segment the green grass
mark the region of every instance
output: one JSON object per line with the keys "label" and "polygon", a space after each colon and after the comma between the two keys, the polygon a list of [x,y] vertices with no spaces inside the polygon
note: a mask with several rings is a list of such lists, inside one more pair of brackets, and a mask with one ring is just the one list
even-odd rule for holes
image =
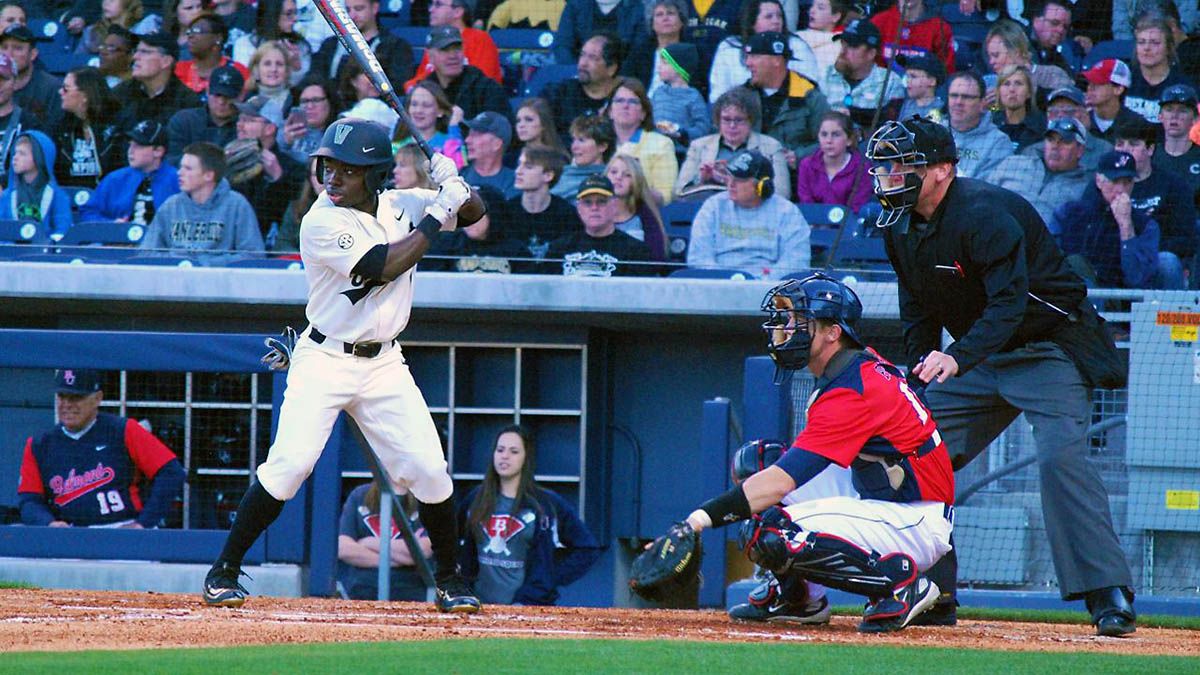
{"label": "green grass", "polygon": [[941,673],[1087,673],[1091,675],[1153,672],[1157,675],[1180,673],[1195,674],[1200,668],[1200,660],[1177,657],[1147,657],[1075,653],[1059,654],[869,646],[782,644],[732,644],[658,641],[489,639],[386,643],[356,643],[211,649],[7,654],[0,662],[0,673],[84,672],[200,674],[271,673],[406,673],[612,672],[662,673],[707,672],[777,673],[792,672],[831,673],[861,673],[873,675],[884,672],[932,674]]}
{"label": "green grass", "polygon": [[30,583],[15,581],[9,581],[0,579],[0,589],[34,589],[38,587]]}
{"label": "green grass", "polygon": [[[957,614],[959,618],[973,620],[1012,621],[1057,624],[1086,624],[1090,618],[1082,611],[964,607],[960,607]],[[1144,615],[1138,614],[1138,625],[1150,628],[1165,628],[1195,630],[1200,630],[1200,616]],[[839,605],[832,608],[834,614],[852,616],[861,616],[862,610],[861,606]]]}

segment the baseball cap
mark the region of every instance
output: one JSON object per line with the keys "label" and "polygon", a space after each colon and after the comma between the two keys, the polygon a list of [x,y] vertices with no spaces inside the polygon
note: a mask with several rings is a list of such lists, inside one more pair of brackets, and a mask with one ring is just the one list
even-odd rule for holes
{"label": "baseball cap", "polygon": [[6,54],[0,51],[0,76],[5,76],[11,79],[16,77],[18,70],[16,63]]}
{"label": "baseball cap", "polygon": [[213,70],[210,76],[208,88],[208,93],[233,98],[240,98],[245,82],[244,78],[239,70],[231,65],[226,64]]}
{"label": "baseball cap", "polygon": [[896,57],[896,61],[907,70],[918,70],[926,73],[933,78],[939,86],[946,80],[946,71],[944,66],[939,59],[928,55],[909,56],[899,53]]}
{"label": "baseball cap", "polygon": [[1058,98],[1065,98],[1077,105],[1081,106],[1086,105],[1085,100],[1085,96],[1081,90],[1073,86],[1057,88],[1049,96],[1047,100],[1047,104],[1051,103]]}
{"label": "baseball cap", "polygon": [[4,30],[2,37],[0,39],[15,39],[30,44],[36,43],[37,39],[33,32],[25,25],[20,24],[12,24]]}
{"label": "baseball cap", "polygon": [[752,35],[745,43],[744,50],[746,54],[781,56],[790,57],[790,49],[788,45],[788,36],[780,32],[767,31]]}
{"label": "baseball cap", "polygon": [[834,35],[832,39],[836,41],[843,41],[854,46],[865,45],[878,48],[882,45],[882,39],[880,31],[871,21],[863,19],[856,19],[848,24],[842,32]]}
{"label": "baseball cap", "polygon": [[179,46],[175,37],[168,33],[161,31],[149,33],[138,36],[138,44],[145,44],[163,51],[168,55],[176,59],[179,57]]}
{"label": "baseball cap", "polygon": [[426,47],[433,49],[443,49],[451,45],[463,43],[463,38],[459,29],[453,26],[447,25],[432,28],[427,38]]}
{"label": "baseball cap", "polygon": [[586,177],[580,185],[576,194],[578,200],[590,195],[599,195],[611,198],[614,194],[614,189],[612,183],[607,177],[600,173],[595,173]]}
{"label": "baseball cap", "polygon": [[747,149],[739,152],[728,162],[727,167],[729,174],[735,178],[744,179],[756,179],[773,178],[773,168],[770,161],[758,151]]}
{"label": "baseball cap", "polygon": [[1057,134],[1062,138],[1083,145],[1087,143],[1087,134],[1080,122],[1072,117],[1063,117],[1050,122],[1043,137],[1047,137],[1051,134]]}
{"label": "baseball cap", "polygon": [[1088,82],[1095,84],[1105,84],[1110,83],[1128,88],[1132,81],[1131,71],[1128,65],[1117,59],[1103,59],[1082,74]]}
{"label": "baseball cap", "polygon": [[695,46],[689,43],[676,42],[660,50],[660,57],[679,73],[685,82],[689,83],[698,71],[699,65],[699,54]]}
{"label": "baseball cap", "polygon": [[1099,158],[1096,171],[1110,180],[1115,180],[1121,178],[1133,178],[1137,176],[1136,164],[1133,156],[1128,153],[1114,150],[1106,153]]}
{"label": "baseball cap", "polygon": [[68,368],[55,370],[55,385],[57,393],[80,395],[87,395],[100,391],[102,387],[99,372],[93,370]]}
{"label": "baseball cap", "polygon": [[[494,134],[502,140],[505,148],[509,145],[512,135],[512,127],[510,123],[504,116],[492,111],[485,111],[480,113],[473,118],[462,123],[468,131],[479,131]],[[464,137],[468,132],[464,131]]]}
{"label": "baseball cap", "polygon": [[268,117],[262,111],[271,101],[266,95],[256,95],[245,101],[238,101],[233,104],[240,113],[260,117]]}
{"label": "baseball cap", "polygon": [[1163,92],[1160,98],[1160,105],[1175,103],[1184,104],[1189,106],[1194,109],[1198,102],[1198,98],[1196,89],[1186,84],[1177,84],[1169,87]]}
{"label": "baseball cap", "polygon": [[163,146],[167,145],[167,135],[165,129],[161,123],[155,120],[142,120],[130,130],[128,134],[130,139],[137,144],[145,146]]}

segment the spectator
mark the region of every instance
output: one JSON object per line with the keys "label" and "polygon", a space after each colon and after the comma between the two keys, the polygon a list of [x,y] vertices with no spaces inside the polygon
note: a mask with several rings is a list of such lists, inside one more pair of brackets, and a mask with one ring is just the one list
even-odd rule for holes
{"label": "spectator", "polygon": [[406,107],[413,129],[407,130],[398,124],[396,130],[397,141],[410,132],[419,133],[434,151],[439,152],[454,161],[457,167],[461,169],[465,164],[463,137],[460,128],[462,120],[462,110],[452,104],[438,84],[431,80],[420,80],[409,92],[406,98]]}
{"label": "spectator", "polygon": [[156,32],[160,31],[172,36],[176,45],[174,51],[177,60],[181,58],[189,58],[189,38],[187,32],[193,21],[201,15],[212,10],[213,6],[211,0],[166,0],[163,6],[163,18],[160,26]]}
{"label": "spectator", "polygon": [[1016,192],[1032,204],[1046,223],[1051,223],[1055,209],[1066,202],[1077,200],[1091,183],[1094,172],[1081,166],[1080,161],[1086,145],[1087,132],[1075,118],[1063,117],[1052,122],[1044,133],[1043,154],[1040,158],[1022,154],[1006,157],[989,175],[988,180],[994,184]]}
{"label": "spectator", "polygon": [[167,157],[167,162],[177,167],[185,148],[193,143],[204,141],[223,147],[237,136],[236,123],[238,113],[235,105],[239,100],[245,84],[241,72],[229,64],[214,70],[209,80],[208,95],[203,105],[178,111],[171,117],[166,127],[169,139]]}
{"label": "spectator", "polygon": [[113,26],[107,33],[99,49],[99,62],[98,69],[105,77],[109,88],[115,90],[117,86],[131,79],[132,52],[136,42],[135,36],[131,33]]}
{"label": "spectator", "polygon": [[[471,6],[467,0],[431,0],[429,18],[430,28],[452,27],[459,31],[462,41],[463,61],[468,65],[473,66],[497,83],[503,84],[503,74],[500,67],[498,47],[486,31],[470,27],[471,22],[470,18]],[[427,78],[434,70],[428,50],[415,70],[416,74],[403,86],[406,92],[416,81]]]}
{"label": "spectator", "polygon": [[62,369],[55,372],[55,405],[58,422],[52,430],[26,441],[18,486],[21,520],[24,525],[57,527],[88,526],[135,528],[156,528],[162,523],[182,488],[186,473],[172,451],[134,420],[99,411],[103,395],[99,372],[79,369]]}
{"label": "spectator", "polygon": [[232,190],[224,176],[226,168],[223,149],[210,143],[201,142],[186,146],[180,166],[178,180],[181,193],[168,198],[157,211],[139,247],[150,251],[167,250],[186,254],[243,251],[264,251],[264,246],[258,222],[253,209],[243,196]]}
{"label": "spectator", "polygon": [[514,170],[503,165],[504,152],[511,142],[512,130],[511,125],[505,117],[494,112],[486,111],[463,123],[469,164],[460,174],[471,186],[490,185],[501,191],[509,199],[518,196],[519,191],[514,186],[515,174]]}
{"label": "spectator", "polygon": [[656,202],[650,195],[649,187],[640,162],[634,157],[618,153],[608,163],[605,174],[614,188],[616,228],[645,243],[649,247],[652,260],[661,262],[667,259],[667,240],[660,213]]}
{"label": "spectator", "polygon": [[1174,85],[1164,91],[1160,103],[1160,122],[1163,128],[1163,142],[1157,146],[1153,159],[1156,169],[1183,177],[1189,184],[1196,204],[1200,206],[1200,147],[1189,139],[1189,131],[1197,124],[1197,91],[1188,85]]}
{"label": "spectator", "polygon": [[545,258],[551,243],[580,229],[579,219],[567,201],[551,194],[550,189],[562,173],[565,160],[561,153],[541,146],[527,146],[520,154],[515,174],[514,187],[520,192],[520,196],[509,199],[503,210],[503,223],[494,221],[500,237],[519,244],[521,257]]}
{"label": "spectator", "polygon": [[478,192],[487,209],[487,213],[472,225],[459,227],[452,231],[441,231],[420,263],[422,270],[445,271],[510,273],[522,263],[508,259],[528,257],[529,253],[520,242],[504,237],[500,231],[505,211],[505,199],[502,192],[491,186],[485,185],[478,188]]}
{"label": "spectator", "polygon": [[263,110],[263,116],[268,118],[280,128],[284,127],[284,115],[292,108],[293,100],[289,84],[291,75],[287,52],[280,42],[269,42],[260,46],[251,58],[249,88],[245,95],[247,99],[256,96],[265,96],[269,103]]}
{"label": "spectator", "polygon": [[13,146],[12,156],[7,173],[6,189],[0,195],[0,219],[27,219],[40,222],[49,234],[62,236],[72,226],[70,197],[57,185],[53,164],[56,154],[55,144],[46,134],[35,130],[27,130],[18,135]]}
{"label": "spectator", "polygon": [[946,103],[938,93],[938,89],[945,82],[946,76],[945,68],[936,58],[926,56],[905,59],[901,64],[905,67],[904,82],[907,94],[899,112],[898,119],[907,119],[915,115],[943,123],[947,121]]}
{"label": "spectator", "polygon": [[962,71],[951,76],[948,89],[950,128],[958,151],[957,176],[972,178],[983,178],[1002,160],[1013,153],[1013,145],[1009,138],[993,124],[990,117],[983,114],[984,108],[983,96],[984,86],[982,78],[970,71]]}
{"label": "spectator", "polygon": [[[1053,91],[1048,98],[1046,113],[1048,124],[1065,116],[1078,120],[1085,130],[1089,130],[1091,120],[1089,111],[1085,105],[1085,95],[1074,86]],[[1079,164],[1090,171],[1095,171],[1100,156],[1112,150],[1112,144],[1089,132],[1083,156]],[[1020,154],[1038,157],[1043,155],[1043,142],[1038,142],[1021,150]]]}
{"label": "spectator", "polygon": [[1182,266],[1196,253],[1199,234],[1196,227],[1196,209],[1189,187],[1182,177],[1161,170],[1155,171],[1152,160],[1159,132],[1158,127],[1140,119],[1117,127],[1115,143],[1116,150],[1127,153],[1134,158],[1137,170],[1131,195],[1133,208],[1144,212],[1157,222],[1161,234],[1159,264],[1162,288],[1182,288]]}
{"label": "spectator", "polygon": [[876,61],[882,67],[887,67],[890,60],[900,54],[910,57],[931,56],[937,59],[952,73],[954,69],[955,59],[954,40],[950,24],[940,17],[937,11],[928,12],[924,0],[905,0],[873,16],[870,20],[878,29],[882,39],[883,49],[877,52]]}
{"label": "spectator", "polygon": [[312,50],[307,41],[295,29],[297,18],[297,0],[258,0],[255,31],[242,36],[233,42],[232,54],[233,60],[246,66],[252,70],[251,60],[258,48],[267,43],[276,43],[283,52],[290,72],[288,85],[293,87],[299,84],[309,72],[312,60]]}
{"label": "spectator", "polygon": [[1113,142],[1116,125],[1135,121],[1141,116],[1124,106],[1125,95],[1132,80],[1131,70],[1128,65],[1118,59],[1106,59],[1099,62],[1082,74],[1087,81],[1086,103],[1090,111],[1091,127],[1097,136],[1109,142]]}
{"label": "spectator", "polygon": [[482,484],[466,496],[459,519],[466,533],[460,555],[464,575],[473,580],[473,587],[482,601],[495,604],[553,605],[558,597],[558,587],[568,585],[581,578],[600,556],[602,548],[581,520],[569,502],[553,492],[538,485],[535,479],[536,447],[532,434],[519,424],[502,428],[493,445],[492,458]]}
{"label": "spectator", "polygon": [[8,167],[13,144],[22,131],[40,126],[36,120],[25,114],[21,107],[14,100],[14,86],[17,70],[15,63],[4,53],[0,51],[0,167]]}
{"label": "spectator", "polygon": [[[380,4],[378,0],[347,0],[345,6],[351,18],[374,53],[391,82],[395,84],[403,83],[412,78],[415,70],[412,46],[402,38],[380,30],[377,19]],[[316,79],[325,78],[341,82],[344,78],[343,69],[348,65],[356,62],[354,58],[347,58],[347,53],[335,35],[324,40],[312,59],[310,71]],[[324,24],[314,6],[312,14],[318,14],[316,23]]]}
{"label": "spectator", "polygon": [[584,228],[551,243],[547,257],[551,261],[560,261],[563,276],[598,277],[649,275],[654,272],[654,266],[638,264],[651,261],[650,249],[643,243],[616,228],[616,206],[612,184],[604,175],[595,174],[583,180],[576,195],[576,210]]}
{"label": "spectator", "polygon": [[[264,238],[270,241],[268,234],[272,229],[277,230],[289,199],[303,183],[304,167],[285,153],[279,152],[276,143],[278,127],[266,114],[271,103],[263,96],[253,96],[245,102],[234,103],[239,114],[236,125],[238,139],[225,146],[227,166],[227,178],[230,185],[253,205]],[[240,141],[253,141],[257,146],[257,163],[262,169],[240,172],[237,163],[231,161],[231,149]],[[248,162],[247,166],[253,167],[254,163]]]}
{"label": "spectator", "polygon": [[681,43],[681,37],[688,11],[686,0],[654,0],[652,5],[651,24],[652,39],[646,39],[629,45],[629,53],[622,66],[622,74],[636,78],[647,85],[647,90],[651,98],[655,91],[664,84],[659,75],[658,68],[661,61],[660,51],[668,46]]}
{"label": "spectator", "polygon": [[1131,40],[1135,38],[1133,30],[1139,17],[1147,13],[1158,13],[1164,15],[1179,27],[1179,32],[1186,34],[1200,29],[1200,6],[1195,6],[1186,0],[1182,4],[1182,8],[1172,0],[1134,0],[1126,2],[1113,3],[1110,23],[1112,38],[1120,40]]}
{"label": "spectator", "polygon": [[114,28],[130,30],[142,20],[144,11],[141,0],[105,0],[101,5],[101,16],[100,20],[88,26],[83,30],[81,38],[75,50],[77,54],[98,54],[108,32]]}
{"label": "spectator", "polygon": [[687,254],[687,266],[697,268],[716,267],[740,269],[752,278],[776,279],[786,274],[808,269],[810,259],[810,227],[794,204],[773,193],[774,172],[770,161],[756,150],[742,150],[728,164],[727,191],[713,196],[704,202],[694,219]]}
{"label": "spectator", "polygon": [[[999,20],[987,32],[984,43],[987,59],[991,72],[998,73],[1008,66],[1017,65],[1029,68],[1036,89],[1035,98],[1039,104],[1044,103],[1045,93],[1074,85],[1073,77],[1065,70],[1052,64],[1037,64],[1033,63],[1030,43],[1021,26],[1010,20]],[[990,106],[996,103],[996,90],[992,88],[986,91],[985,103]]]}
{"label": "spectator", "polygon": [[1084,51],[1074,40],[1067,39],[1072,19],[1072,3],[1068,0],[1043,0],[1034,4],[1031,12],[1030,33],[1030,41],[1033,48],[1033,55],[1035,63],[1056,66],[1069,73],[1076,73],[1080,71]]}
{"label": "spectator", "polygon": [[223,42],[231,44],[242,37],[254,31],[256,17],[254,8],[241,0],[211,0],[213,13],[221,19],[228,29],[227,39]]}
{"label": "spectator", "polygon": [[[296,103],[285,123],[281,136],[280,149],[297,162],[305,163],[310,154],[318,148],[322,135],[327,127],[336,117],[336,113],[342,109],[342,104],[334,86],[328,81],[315,78],[309,78],[296,88]],[[296,115],[297,108],[303,117]]]}
{"label": "spectator", "polygon": [[174,113],[182,109],[197,107],[201,104],[200,98],[174,75],[174,67],[178,52],[177,44],[169,34],[159,32],[141,36],[133,56],[132,78],[117,88],[113,93],[124,107],[118,117],[120,126],[127,131],[142,120],[155,120],[165,125]]}
{"label": "spectator", "polygon": [[736,26],[743,0],[688,0],[691,9],[685,17],[686,21],[681,40],[695,45],[700,53],[700,64],[701,72],[710,72],[715,52],[720,42],[732,33]]}
{"label": "spectator", "polygon": [[761,113],[761,130],[780,142],[788,152],[788,164],[793,165],[796,154],[807,154],[815,145],[819,120],[829,108],[827,100],[814,82],[787,69],[788,52],[786,37],[779,33],[761,33],[751,37],[745,48],[746,60],[751,76],[746,86],[758,96]]}
{"label": "spectator", "polygon": [[494,29],[517,28],[556,31],[567,0],[540,0],[533,2],[526,0],[505,0],[494,7],[487,17],[486,24],[488,30]]}
{"label": "spectator", "polygon": [[323,179],[317,172],[317,162],[315,157],[309,157],[306,162],[306,178],[296,198],[289,202],[282,219],[274,246],[272,250],[278,252],[299,252],[299,232],[302,219],[311,207],[320,193],[324,190]]}
{"label": "spectator", "polygon": [[552,53],[557,63],[566,64],[579,60],[586,36],[592,36],[599,31],[609,31],[625,45],[636,45],[648,38],[644,3],[640,0],[567,0],[553,44]]}
{"label": "spectator", "polygon": [[581,116],[597,114],[608,105],[610,99],[617,86],[617,73],[620,69],[623,56],[623,46],[615,34],[599,33],[589,38],[581,47],[578,59],[576,77],[549,85],[541,95],[551,102],[560,135],[566,136],[568,130],[568,120],[573,120]]}
{"label": "spectator", "polygon": [[551,194],[567,200],[573,204],[580,185],[587,176],[604,172],[608,161],[613,155],[616,145],[616,136],[610,120],[599,116],[580,116],[573,121],[570,128],[571,139],[571,163],[563,168],[563,175],[551,188]]}
{"label": "spectator", "polygon": [[727,37],[718,45],[709,75],[709,100],[715,102],[724,92],[749,80],[750,73],[745,63],[746,57],[745,48],[752,35],[769,32],[786,34],[790,55],[788,69],[817,83],[824,74],[819,68],[816,56],[808,44],[801,37],[786,32],[783,6],[780,0],[747,0],[743,3],[739,24],[739,35]]}
{"label": "spectator", "polygon": [[148,120],[135,126],[128,134],[129,140],[127,152],[128,166],[109,172],[103,178],[89,200],[80,208],[79,221],[119,221],[148,226],[166,199],[179,192],[178,174],[174,167],[164,161],[167,150],[167,132],[159,122]]}
{"label": "spectator", "polygon": [[458,29],[451,26],[439,26],[430,32],[426,51],[434,70],[424,78],[435,82],[440,85],[450,100],[463,111],[464,117],[471,118],[485,111],[492,111],[507,118],[511,112],[507,95],[502,87],[477,68],[464,62],[463,39]]}
{"label": "spectator", "polygon": [[420,188],[430,190],[437,190],[437,185],[432,179],[427,168],[428,162],[423,153],[417,145],[411,142],[401,145],[394,154],[394,164],[392,172],[392,188],[399,189]]}
{"label": "spectator", "polygon": [[41,128],[51,129],[56,126],[61,115],[61,99],[59,95],[60,80],[35,65],[39,50],[33,45],[36,39],[30,29],[23,25],[14,25],[7,28],[0,37],[0,48],[17,66],[17,75],[15,82],[14,98],[17,105],[21,107],[25,114],[38,122]]}
{"label": "spectator", "polygon": [[232,60],[223,54],[225,42],[228,38],[229,29],[218,15],[211,14],[202,14],[192,21],[186,32],[191,59],[178,61],[175,66],[175,75],[190,89],[199,94],[206,92],[209,78],[214,70],[228,64],[238,69],[244,79],[249,79],[249,73],[246,67]]}
{"label": "spectator", "polygon": [[15,24],[22,25],[28,25],[28,20],[27,13],[19,0],[6,0],[0,3],[0,34],[10,26]]}
{"label": "spectator", "polygon": [[822,119],[818,133],[819,149],[800,161],[797,168],[797,177],[796,201],[802,204],[828,204],[848,206],[855,214],[872,199],[872,180],[868,173],[867,161],[857,150],[859,140],[857,130],[851,119],[843,113],[830,111]]}
{"label": "spectator", "polygon": [[877,64],[881,41],[879,29],[868,20],[855,20],[833,39],[841,43],[841,51],[833,67],[824,74],[822,91],[833,109],[848,114],[857,124],[872,130],[875,124],[896,118],[907,94],[902,80]]}
{"label": "spectator", "polygon": [[103,175],[125,165],[122,135],[115,123],[115,116],[118,105],[99,71],[92,67],[75,68],[65,75],[60,92],[64,116],[54,136],[56,146],[60,154],[54,162],[56,176],[60,185],[95,188]]}
{"label": "spectator", "polygon": [[[679,173],[674,190],[677,198],[683,198],[699,189],[704,198],[711,194],[705,187],[724,190],[727,178],[724,166],[742,149],[756,150],[771,160],[775,175],[788,175],[787,152],[780,142],[770,136],[758,132],[761,112],[758,95],[744,87],[737,87],[724,93],[713,106],[712,118],[719,132],[695,140],[689,146],[687,155]],[[779,186],[778,193],[786,199],[790,198],[791,188],[787,180]]]}
{"label": "spectator", "polygon": [[833,66],[841,50],[841,46],[833,39],[847,21],[852,8],[848,0],[813,0],[808,12],[808,27],[796,34],[807,43],[815,54],[818,76],[809,79],[819,80],[821,75]]}
{"label": "spectator", "polygon": [[1159,100],[1163,91],[1169,87],[1178,84],[1192,84],[1181,72],[1176,57],[1176,42],[1169,24],[1161,14],[1150,12],[1138,18],[1134,31],[1135,43],[1131,82],[1125,96],[1124,105],[1150,122],[1158,124]]}
{"label": "spectator", "polygon": [[640,81],[627,77],[620,77],[608,112],[618,140],[617,152],[631,155],[639,159],[643,166],[654,197],[662,203],[669,203],[678,173],[678,164],[675,154],[674,144],[669,138],[654,130],[653,108]]}
{"label": "spectator", "polygon": [[1025,66],[1007,66],[997,75],[997,98],[1000,109],[991,113],[992,123],[1012,140],[1014,151],[1018,151],[1042,139],[1046,128],[1046,118],[1038,111],[1033,95],[1034,87],[1031,74]]}
{"label": "spectator", "polygon": [[[1101,158],[1098,172],[1095,177],[1096,191],[1089,190],[1078,200],[1061,205],[1054,213],[1054,229],[1059,232],[1060,244],[1069,264],[1090,286],[1109,288],[1150,288],[1155,281],[1159,249],[1159,229],[1157,223],[1144,211],[1132,208],[1130,197],[1136,172],[1133,156],[1115,150]],[[1171,288],[1160,284],[1155,287]]]}
{"label": "spectator", "polygon": [[[337,542],[338,571],[337,578],[348,598],[354,600],[376,600],[379,596],[378,572],[381,545],[380,534],[380,491],[377,481],[355,487],[342,505]],[[392,601],[424,601],[428,590],[415,567],[416,561],[398,525],[390,520],[391,526],[389,545],[389,578],[388,599]],[[409,493],[402,488],[397,488],[396,496],[408,503],[402,512],[409,517],[409,524],[421,548],[420,554],[423,558],[431,555],[432,549],[429,539],[419,521],[416,507]]]}
{"label": "spectator", "polygon": [[677,42],[663,50],[663,56],[658,65],[660,79],[666,83],[650,96],[656,129],[674,141],[677,154],[683,155],[690,141],[705,135],[711,131],[708,106],[704,98],[697,89],[692,86],[693,78],[697,75],[698,55],[693,45]]}
{"label": "spectator", "polygon": [[[333,31],[327,22],[316,8],[312,0],[298,0],[298,13],[295,31],[304,37],[314,55],[322,46],[329,37],[333,36]],[[317,74],[328,71],[316,70]],[[310,67],[310,75],[314,72]]]}
{"label": "spectator", "polygon": [[536,97],[527,99],[517,109],[515,131],[519,143],[518,148],[527,147],[531,144],[541,145],[551,149],[565,156],[567,153],[554,126],[553,112],[548,101],[544,98]]}

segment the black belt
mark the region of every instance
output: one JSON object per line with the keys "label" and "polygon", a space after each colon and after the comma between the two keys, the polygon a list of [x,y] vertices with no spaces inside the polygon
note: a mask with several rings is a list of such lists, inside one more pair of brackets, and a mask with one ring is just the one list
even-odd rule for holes
{"label": "black belt", "polygon": [[[378,356],[384,346],[388,344],[392,344],[398,342],[398,336],[386,342],[374,342],[342,343],[343,353],[365,358],[373,358]],[[309,332],[310,337],[316,344],[322,344],[329,338],[314,327]]]}

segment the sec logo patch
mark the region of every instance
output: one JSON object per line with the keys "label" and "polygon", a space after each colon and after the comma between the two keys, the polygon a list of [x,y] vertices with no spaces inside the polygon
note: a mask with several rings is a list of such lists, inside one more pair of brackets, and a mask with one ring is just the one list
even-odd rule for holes
{"label": "sec logo patch", "polygon": [[352,235],[348,233],[342,233],[337,240],[337,244],[342,250],[350,249],[354,243],[354,239]]}

